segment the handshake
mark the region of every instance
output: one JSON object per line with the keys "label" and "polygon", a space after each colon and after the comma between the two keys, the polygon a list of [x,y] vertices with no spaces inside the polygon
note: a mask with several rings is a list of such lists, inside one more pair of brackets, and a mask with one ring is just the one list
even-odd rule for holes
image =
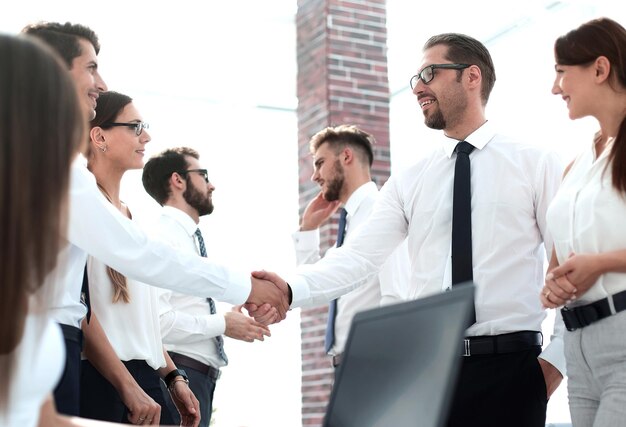
{"label": "handshake", "polygon": [[252,272],[251,279],[251,292],[244,306],[250,315],[258,322],[267,325],[280,322],[285,319],[291,303],[291,290],[288,284],[280,277],[276,273],[268,272],[263,270]]}

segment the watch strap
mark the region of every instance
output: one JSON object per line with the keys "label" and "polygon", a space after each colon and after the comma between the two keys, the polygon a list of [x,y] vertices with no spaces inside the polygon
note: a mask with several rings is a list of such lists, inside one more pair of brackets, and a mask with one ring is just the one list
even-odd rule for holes
{"label": "watch strap", "polygon": [[167,388],[169,389],[174,379],[178,376],[182,376],[185,381],[188,382],[188,377],[186,373],[183,369],[174,369],[165,376],[164,381],[166,385]]}

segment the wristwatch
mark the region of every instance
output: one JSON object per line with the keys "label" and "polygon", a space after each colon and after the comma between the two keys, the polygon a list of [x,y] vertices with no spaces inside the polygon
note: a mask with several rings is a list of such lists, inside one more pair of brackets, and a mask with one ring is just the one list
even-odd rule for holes
{"label": "wristwatch", "polygon": [[185,371],[181,369],[174,369],[165,376],[164,381],[166,385],[166,386],[169,390],[170,388],[173,383],[174,379],[178,376],[182,376],[185,382],[187,383],[189,382],[188,377]]}

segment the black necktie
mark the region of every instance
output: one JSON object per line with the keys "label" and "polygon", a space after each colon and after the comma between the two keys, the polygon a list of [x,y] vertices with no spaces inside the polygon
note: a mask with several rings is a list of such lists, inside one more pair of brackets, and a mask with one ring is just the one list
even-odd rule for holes
{"label": "black necktie", "polygon": [[90,322],[91,312],[90,298],[89,291],[89,285],[87,269],[87,265],[85,265],[82,286],[81,291],[82,295],[82,299],[85,304],[87,308],[86,319],[88,324]]}
{"label": "black necktie", "polygon": [[[329,305],[327,327],[325,337],[325,350],[327,354],[333,345],[334,341],[335,322],[337,307],[337,299],[333,299]],[[338,232],[336,242],[336,247],[340,247],[343,243],[345,236],[346,222],[347,212],[343,207],[340,211],[340,216],[338,226]]]}
{"label": "black necktie", "polygon": [[[218,353],[225,363],[228,364],[228,359],[226,355],[224,350],[224,346],[223,337],[219,335],[215,337],[217,344]],[[200,251],[200,255],[203,257],[207,257],[206,247],[200,229],[196,229],[195,234],[197,238]],[[216,314],[216,307],[214,302],[212,298],[207,298],[207,302],[209,303],[210,313],[212,314]]]}
{"label": "black necktie", "polygon": [[[460,141],[455,148],[456,156],[453,195],[452,232],[452,285],[454,285],[473,280],[472,257],[472,236],[471,213],[471,196],[470,163],[469,154],[473,151],[474,147],[466,141]],[[471,324],[476,323],[475,310],[472,314]]]}

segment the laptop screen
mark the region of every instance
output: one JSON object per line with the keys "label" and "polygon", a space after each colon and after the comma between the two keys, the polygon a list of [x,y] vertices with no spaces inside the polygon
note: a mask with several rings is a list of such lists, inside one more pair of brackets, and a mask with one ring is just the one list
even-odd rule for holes
{"label": "laptop screen", "polygon": [[473,304],[474,285],[469,283],[459,286],[455,286],[453,290],[425,298],[370,310],[359,313],[353,319],[341,365],[333,388],[324,423],[325,427],[379,427],[404,426],[437,427],[445,424],[461,360],[463,338]]}

